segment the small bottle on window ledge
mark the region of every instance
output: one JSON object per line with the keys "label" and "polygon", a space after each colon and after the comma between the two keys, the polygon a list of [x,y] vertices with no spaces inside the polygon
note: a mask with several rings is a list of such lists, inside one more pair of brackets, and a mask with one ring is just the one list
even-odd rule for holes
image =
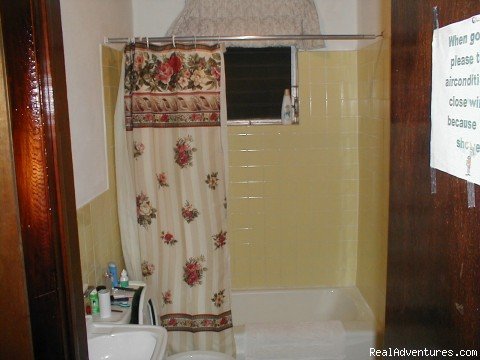
{"label": "small bottle on window ledge", "polygon": [[282,103],[281,116],[281,120],[283,125],[292,124],[293,114],[292,104],[291,100],[290,91],[289,89],[285,89]]}

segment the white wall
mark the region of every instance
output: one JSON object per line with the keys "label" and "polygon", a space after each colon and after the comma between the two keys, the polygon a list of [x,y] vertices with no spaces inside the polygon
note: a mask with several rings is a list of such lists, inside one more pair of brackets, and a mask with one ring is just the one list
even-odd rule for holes
{"label": "white wall", "polygon": [[[358,34],[358,2],[368,1],[370,0],[315,0],[320,24],[320,30],[322,34]],[[337,41],[326,41],[326,47],[322,50],[327,51],[354,50],[358,47],[357,41],[343,40]]]}
{"label": "white wall", "polygon": [[132,36],[133,31],[132,20],[132,7],[131,0],[60,0],[65,57],[65,62],[72,149],[76,203],[78,209],[103,192],[108,189],[108,176],[115,176],[108,173],[107,168],[105,126],[103,111],[103,91],[101,75],[100,48],[105,36]]}
{"label": "white wall", "polygon": [[173,21],[181,11],[183,9],[185,2],[184,0],[132,0],[133,12],[133,30],[135,36],[163,36]]}
{"label": "white wall", "polygon": [[[358,32],[366,34],[382,34],[382,32],[388,33],[390,29],[386,29],[386,21],[383,17],[386,0],[359,0],[358,17]],[[375,40],[371,41],[363,41],[359,43],[360,47],[364,47],[372,44]]]}

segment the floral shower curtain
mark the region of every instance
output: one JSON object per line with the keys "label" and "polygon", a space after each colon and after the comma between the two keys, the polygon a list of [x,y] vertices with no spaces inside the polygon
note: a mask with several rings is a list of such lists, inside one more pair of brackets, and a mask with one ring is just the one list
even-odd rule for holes
{"label": "floral shower curtain", "polygon": [[[141,44],[130,44],[125,49],[124,104],[124,131],[130,165],[123,167],[133,172],[132,181],[136,198],[136,231],[139,255],[133,250],[133,260],[125,262],[135,268],[141,260],[141,270],[148,287],[159,305],[160,323],[168,330],[170,354],[191,350],[214,350],[234,355],[234,346],[230,300],[229,257],[226,224],[226,170],[222,132],[222,125],[226,112],[224,101],[223,53],[218,46],[187,45],[147,46]],[[133,244],[126,245],[122,230],[122,244],[124,249]]]}

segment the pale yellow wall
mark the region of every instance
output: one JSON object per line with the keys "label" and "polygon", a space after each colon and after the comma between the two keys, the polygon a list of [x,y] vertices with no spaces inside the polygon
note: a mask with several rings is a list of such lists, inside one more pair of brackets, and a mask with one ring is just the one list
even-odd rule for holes
{"label": "pale yellow wall", "polygon": [[113,119],[121,66],[122,52],[102,46],[102,64],[105,118],[105,126],[107,137],[107,148],[109,183],[109,189],[84,206],[77,210],[80,252],[82,268],[82,279],[84,284],[97,285],[104,283],[103,275],[106,271],[108,262],[114,261],[121,270],[124,266],[123,256],[121,246],[116,203],[116,189],[114,159]]}
{"label": "pale yellow wall", "polygon": [[386,287],[388,223],[389,177],[390,87],[390,60],[389,1],[383,1],[386,6],[384,19],[388,22],[383,40],[359,51],[358,56],[359,102],[359,217],[357,285],[376,316],[380,338],[384,330]]}
{"label": "pale yellow wall", "polygon": [[235,289],[322,286],[340,286],[355,285],[357,264],[358,196],[358,104],[357,55],[355,51],[343,52],[305,52],[299,54],[300,125],[284,126],[267,126],[229,127],[230,188],[229,193],[229,236],[231,247],[232,285]]}
{"label": "pale yellow wall", "polygon": [[[229,238],[231,246],[232,284],[234,289],[358,285],[383,327],[385,292],[386,256],[386,227],[388,196],[388,111],[389,41],[382,41],[357,52],[305,52],[299,54],[299,75],[301,115],[300,126],[229,126],[230,187],[229,196]],[[90,284],[103,283],[102,275],[108,262],[112,260],[123,266],[117,216],[113,161],[113,114],[120,62],[120,53],[104,47],[104,78],[110,85],[104,87],[110,182],[110,190],[78,210],[78,215],[83,281]]]}

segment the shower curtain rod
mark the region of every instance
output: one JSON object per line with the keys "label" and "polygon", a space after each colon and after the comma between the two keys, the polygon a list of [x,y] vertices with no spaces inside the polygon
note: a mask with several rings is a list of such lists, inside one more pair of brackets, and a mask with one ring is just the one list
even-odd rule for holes
{"label": "shower curtain rod", "polygon": [[208,42],[241,41],[259,41],[292,40],[366,40],[375,39],[382,36],[382,34],[378,35],[372,34],[334,34],[332,35],[316,34],[310,35],[264,35],[258,36],[254,35],[238,36],[177,36],[151,37],[141,37],[129,38],[125,37],[117,38],[113,38],[105,37],[104,43],[127,43],[144,41],[153,43],[158,42],[171,42],[180,41],[191,42],[204,41]]}

